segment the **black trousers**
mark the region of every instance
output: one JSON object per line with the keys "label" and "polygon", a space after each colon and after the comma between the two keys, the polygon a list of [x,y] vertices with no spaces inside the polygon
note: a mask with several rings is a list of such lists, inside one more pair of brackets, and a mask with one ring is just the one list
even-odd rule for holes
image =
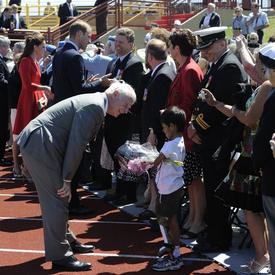
{"label": "black trousers", "polygon": [[[5,149],[6,143],[9,138],[9,115],[8,100],[6,104],[6,105],[0,107],[0,159],[2,159],[4,157],[5,153]],[[1,100],[4,98],[0,97],[0,101]],[[5,103],[2,100],[1,104]]]}
{"label": "black trousers", "polygon": [[96,30],[97,36],[101,35],[101,34],[106,32],[107,30],[107,17],[108,13],[107,11],[103,11],[103,13],[101,10],[101,12],[97,14],[96,19]]}
{"label": "black trousers", "polygon": [[220,165],[218,170],[216,164],[212,156],[216,150],[202,150],[201,153],[201,157],[203,169],[204,177],[204,181],[206,196],[207,207],[206,214],[206,222],[208,226],[206,233],[206,240],[212,244],[220,247],[225,249],[231,246],[232,232],[230,220],[229,216],[230,214],[230,207],[224,205],[220,200],[216,198],[214,192],[216,188],[226,175],[228,167],[222,168]]}

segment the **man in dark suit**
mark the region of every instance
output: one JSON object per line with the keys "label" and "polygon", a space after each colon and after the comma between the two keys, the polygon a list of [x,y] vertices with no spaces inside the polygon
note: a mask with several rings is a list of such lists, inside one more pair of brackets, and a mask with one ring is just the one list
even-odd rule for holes
{"label": "man in dark suit", "polygon": [[9,76],[10,76],[8,68],[4,60],[4,58],[7,54],[9,49],[10,49],[10,42],[8,38],[3,36],[0,36],[0,122],[0,166],[8,166],[12,165],[12,162],[8,161],[4,158],[5,154],[5,149],[6,141],[8,140],[9,132],[8,126],[9,124],[9,101],[8,86]]}
{"label": "man in dark suit", "polygon": [[71,3],[73,1],[71,0],[66,0],[66,2],[60,5],[58,11],[58,16],[60,19],[60,26],[71,20],[72,18],[77,16],[78,14],[78,12],[75,6]]}
{"label": "man in dark suit", "polygon": [[206,28],[218,26],[221,26],[221,19],[219,15],[215,11],[215,7],[216,7],[214,3],[209,3],[207,7],[207,12],[202,18],[199,24],[199,28]]}
{"label": "man in dark suit", "polygon": [[5,7],[0,17],[0,30],[5,31],[10,28],[9,20],[12,14],[12,10],[10,6],[6,6],[8,7]]}
{"label": "man in dark suit", "polygon": [[[134,41],[134,31],[128,28],[121,28],[116,31],[115,48],[118,58],[110,62],[107,68],[107,72],[112,74],[112,78],[121,79],[132,86],[136,93],[143,73],[143,65],[139,58],[133,53]],[[137,128],[138,120],[136,113],[136,106],[133,106],[130,113],[121,116],[117,118],[114,118],[106,115],[104,131],[104,135],[107,147],[110,154],[113,158],[115,153],[119,147],[127,141],[125,140],[131,139],[133,133],[138,133],[139,129]],[[117,194],[119,196],[125,195],[125,184],[119,181],[118,185]],[[127,195],[129,200],[135,200],[135,191],[131,187]],[[110,187],[111,183],[109,178],[108,187]],[[112,197],[108,199],[115,199]],[[134,184],[132,184],[133,188]]]}
{"label": "man in dark suit", "polygon": [[266,68],[266,74],[273,88],[270,92],[270,95],[264,106],[263,112],[253,144],[253,158],[254,164],[257,169],[261,169],[262,173],[262,184],[261,188],[263,199],[263,204],[268,227],[269,237],[269,252],[271,267],[271,274],[275,274],[275,187],[274,183],[275,177],[275,151],[273,148],[273,156],[270,146],[271,137],[275,141],[275,121],[274,123],[275,114],[275,43],[269,43],[268,45],[262,48],[259,52],[259,58]]}
{"label": "man in dark suit", "polygon": [[[205,188],[206,192],[207,206],[206,221],[207,225],[206,234],[197,240],[198,244],[194,246],[194,250],[201,252],[210,252],[227,250],[231,244],[232,233],[229,218],[230,208],[223,205],[221,201],[214,196],[214,191],[220,182],[221,182],[228,172],[229,163],[225,161],[219,164],[219,169],[216,168],[216,163],[213,156],[225,139],[225,134],[227,129],[226,122],[227,117],[203,101],[199,100],[192,122],[188,129],[188,136],[197,144],[200,151],[202,162]],[[232,95],[237,92],[237,83],[242,83],[246,81],[246,75],[242,66],[234,54],[228,50],[225,35],[225,31],[228,27],[215,27],[195,32],[193,33],[198,36],[198,49],[201,50],[201,54],[208,62],[212,63],[212,67],[207,72],[202,83],[202,87],[208,88],[219,100],[227,104],[233,105],[235,103]]]}
{"label": "man in dark suit", "polygon": [[[73,96],[83,93],[94,92],[98,91],[99,86],[103,84],[108,86],[111,83],[106,83],[108,79],[100,79],[95,82],[88,82],[84,80],[84,73],[85,71],[83,59],[78,50],[81,49],[85,50],[90,39],[91,29],[89,25],[83,21],[79,20],[72,24],[69,31],[70,37],[63,47],[56,52],[53,59],[53,79],[52,90],[55,95],[54,102],[56,103]],[[72,199],[70,203],[70,209],[72,214],[83,214],[87,213],[88,209],[81,208],[78,195],[76,189],[80,179],[79,170],[72,182]]]}
{"label": "man in dark suit", "polygon": [[107,31],[107,14],[108,16],[107,4],[108,0],[96,0],[95,4],[94,5],[95,7],[99,6],[96,10],[96,30],[97,36],[98,36]]}
{"label": "man in dark suit", "polygon": [[104,120],[106,113],[112,116],[118,116],[127,112],[136,99],[135,93],[131,87],[124,83],[114,83],[107,89],[105,93],[85,94],[69,98],[60,102],[49,108],[36,118],[31,121],[26,128],[22,131],[17,140],[25,164],[35,184],[39,197],[39,201],[41,206],[44,229],[45,257],[47,261],[52,261],[53,268],[69,271],[81,271],[91,269],[91,264],[79,261],[74,257],[73,253],[87,253],[92,251],[94,247],[91,245],[82,245],[70,230],[68,226],[68,203],[71,197],[71,181],[81,161],[82,155],[88,141],[95,137]]}
{"label": "man in dark suit", "polygon": [[167,58],[167,48],[165,42],[157,39],[151,39],[146,46],[146,62],[149,66],[151,70],[144,77],[141,83],[146,83],[145,87],[138,97],[141,104],[141,131],[140,138],[141,143],[145,143],[149,138],[152,143],[156,145],[158,149],[162,148],[165,139],[160,122],[160,110],[164,109],[166,104],[168,94],[170,86],[176,75],[172,67],[166,62]]}
{"label": "man in dark suit", "polygon": [[12,14],[11,15],[6,21],[6,25],[9,30],[20,29],[27,29],[27,26],[25,22],[23,17],[19,15],[18,6],[15,4],[14,3],[11,7]]}

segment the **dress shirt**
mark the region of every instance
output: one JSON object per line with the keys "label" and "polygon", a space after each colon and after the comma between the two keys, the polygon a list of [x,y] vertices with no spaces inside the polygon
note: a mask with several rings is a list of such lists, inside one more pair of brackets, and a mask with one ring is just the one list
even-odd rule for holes
{"label": "dress shirt", "polygon": [[203,25],[205,26],[209,26],[210,20],[213,13],[212,11],[211,13],[207,13],[207,14],[204,19]]}

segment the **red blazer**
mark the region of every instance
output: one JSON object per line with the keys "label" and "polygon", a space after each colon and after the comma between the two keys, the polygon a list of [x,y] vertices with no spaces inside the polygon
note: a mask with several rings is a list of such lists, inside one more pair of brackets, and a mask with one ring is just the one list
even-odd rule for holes
{"label": "red blazer", "polygon": [[203,73],[201,69],[197,63],[189,56],[184,65],[178,69],[178,72],[174,80],[171,85],[168,95],[167,103],[167,107],[176,106],[180,108],[185,111],[186,115],[186,124],[185,129],[183,134],[185,142],[186,150],[191,151],[193,142],[187,137],[187,128],[193,112],[198,94],[200,90],[203,77]]}
{"label": "red blazer", "polygon": [[14,128],[13,131],[14,134],[18,135],[29,122],[39,114],[37,102],[37,98],[38,98],[44,95],[43,91],[38,89],[38,85],[40,85],[41,72],[38,64],[30,57],[24,57],[21,61],[19,67],[19,72],[22,84],[21,92],[19,98]]}

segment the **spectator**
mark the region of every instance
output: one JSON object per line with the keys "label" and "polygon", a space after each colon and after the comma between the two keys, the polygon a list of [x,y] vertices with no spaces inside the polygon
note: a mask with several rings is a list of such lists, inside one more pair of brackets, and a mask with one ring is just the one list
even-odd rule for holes
{"label": "spectator", "polygon": [[86,78],[89,78],[90,76],[97,75],[100,77],[104,76],[108,65],[112,59],[113,58],[103,55],[101,51],[103,49],[98,48],[96,45],[90,44],[86,47],[86,51],[82,53],[82,57],[83,57],[86,75]]}
{"label": "spectator", "polygon": [[[22,88],[21,90],[17,107],[17,110],[13,132],[14,135],[19,135],[20,133],[27,124],[41,112],[44,110],[47,105],[48,98],[52,98],[52,95],[50,87],[41,85],[40,82],[41,74],[38,62],[42,57],[44,53],[45,45],[45,39],[43,35],[39,33],[35,33],[32,35],[30,35],[26,38],[24,51],[19,61],[19,72],[22,84]],[[15,141],[13,144],[14,168],[14,173],[18,175],[21,174],[20,168],[18,160],[19,149]],[[26,172],[24,169],[23,173]]]}
{"label": "spectator", "polygon": [[75,6],[71,3],[73,1],[71,0],[66,0],[66,2],[60,5],[58,11],[58,16],[60,19],[60,26],[66,23],[78,15],[78,12]]}
{"label": "spectator", "polygon": [[194,148],[194,143],[187,137],[187,127],[191,119],[197,97],[202,85],[203,74],[199,66],[192,58],[192,53],[196,46],[196,37],[192,34],[190,30],[185,29],[172,33],[170,37],[170,51],[172,57],[178,65],[177,75],[170,88],[167,101],[167,107],[176,106],[185,111],[186,117],[186,125],[183,132],[184,142],[185,142],[186,154],[184,165],[184,181],[188,189],[190,203],[189,214],[188,218],[183,226],[185,230],[184,238],[194,238],[205,228],[204,217],[206,204],[204,186],[202,182],[202,167],[200,163],[200,155]]}
{"label": "spectator", "polygon": [[0,17],[0,30],[3,32],[5,32],[7,28],[8,29],[10,28],[9,19],[10,19],[12,14],[12,10],[10,6],[7,6],[3,11]]}
{"label": "spectator", "polygon": [[8,83],[10,75],[8,68],[4,60],[4,58],[8,52],[8,51],[10,47],[10,41],[7,37],[1,36],[0,37],[0,76],[1,74],[0,83],[0,87],[1,91],[0,96],[0,121],[1,119],[0,128],[0,166],[9,166],[13,163],[9,161],[4,158],[5,152],[5,146],[8,139],[9,132],[8,128],[9,122],[9,106]]}
{"label": "spectator", "polygon": [[27,29],[27,26],[25,22],[23,17],[19,15],[18,10],[18,6],[15,4],[14,3],[11,7],[12,11],[12,14],[9,20],[10,30],[17,29]]}
{"label": "spectator", "polygon": [[[231,244],[232,232],[231,226],[229,219],[230,209],[222,204],[222,202],[215,197],[214,191],[218,185],[228,172],[229,164],[224,159],[219,162],[219,169],[216,168],[216,163],[212,156],[223,143],[226,136],[226,128],[223,123],[227,118],[212,107],[209,107],[204,101],[198,101],[192,121],[188,128],[188,135],[190,139],[197,144],[198,150],[200,150],[206,194],[207,207],[206,214],[206,220],[207,226],[206,231],[203,237],[197,239],[198,244],[192,248],[197,252],[204,253],[222,251],[228,250]],[[198,37],[198,42],[197,49],[201,50],[202,57],[212,64],[205,76],[201,87],[208,87],[219,98],[224,102],[229,104],[232,99],[231,95],[236,92],[236,84],[246,82],[247,78],[242,66],[236,56],[228,50],[225,35],[226,27],[214,27],[194,32]]]}
{"label": "spectator", "polygon": [[219,14],[215,12],[215,9],[216,7],[214,3],[209,3],[207,7],[207,11],[205,15],[202,18],[199,24],[199,28],[202,29],[211,27],[220,26],[221,24],[221,20]]}
{"label": "spectator", "polygon": [[257,169],[254,169],[252,163],[252,153],[253,141],[257,128],[258,123],[261,116],[264,105],[272,89],[272,87],[269,81],[264,81],[263,64],[257,57],[256,62],[256,70],[259,78],[264,82],[253,92],[251,96],[246,96],[246,102],[238,102],[238,107],[225,104],[215,99],[213,95],[208,91],[204,90],[206,93],[206,102],[227,116],[232,118],[232,115],[245,125],[241,133],[241,147],[242,149],[240,157],[234,165],[229,177],[229,182],[226,182],[226,185],[230,184],[230,192],[233,193],[226,198],[227,205],[243,209],[245,214],[245,218],[255,249],[255,257],[247,264],[241,266],[241,273],[250,274],[254,274],[259,272],[264,268],[269,265],[269,256],[267,247],[268,237],[262,202],[261,186],[262,184],[260,175]]}
{"label": "spectator", "polygon": [[235,37],[241,34],[245,36],[246,37],[248,33],[248,30],[246,22],[248,17],[243,14],[243,9],[239,6],[237,6],[234,10],[235,16],[234,16],[232,21],[233,37]]}
{"label": "spectator", "polygon": [[55,6],[54,8],[51,4],[51,2],[47,2],[47,5],[44,10],[44,15],[46,16],[52,14],[50,15],[55,15],[56,13],[56,11]]}
{"label": "spectator", "polygon": [[97,7],[96,10],[96,29],[97,37],[101,35],[107,31],[107,21],[108,9],[107,0],[96,0],[94,6]]}
{"label": "spectator", "polygon": [[260,8],[260,4],[254,2],[251,4],[251,8],[252,12],[249,15],[247,21],[248,29],[248,33],[257,32],[259,38],[258,42],[261,44],[263,43],[264,31],[262,30],[268,27],[269,27],[269,21],[266,13],[261,11]]}
{"label": "spectator", "polygon": [[271,274],[275,274],[275,223],[274,225],[275,193],[274,183],[275,175],[275,161],[270,146],[270,140],[275,130],[274,118],[275,116],[275,92],[275,43],[270,43],[262,48],[259,53],[259,57],[265,67],[265,78],[270,81],[272,88],[266,101],[256,135],[254,140],[253,153],[254,164],[256,168],[260,168],[262,171],[262,188],[263,202],[267,223],[269,235],[269,251],[271,267]]}
{"label": "spectator", "polygon": [[105,49],[104,54],[107,56],[112,57],[110,58],[114,59],[116,58],[115,49],[115,36],[109,36],[107,41],[105,45]]}

